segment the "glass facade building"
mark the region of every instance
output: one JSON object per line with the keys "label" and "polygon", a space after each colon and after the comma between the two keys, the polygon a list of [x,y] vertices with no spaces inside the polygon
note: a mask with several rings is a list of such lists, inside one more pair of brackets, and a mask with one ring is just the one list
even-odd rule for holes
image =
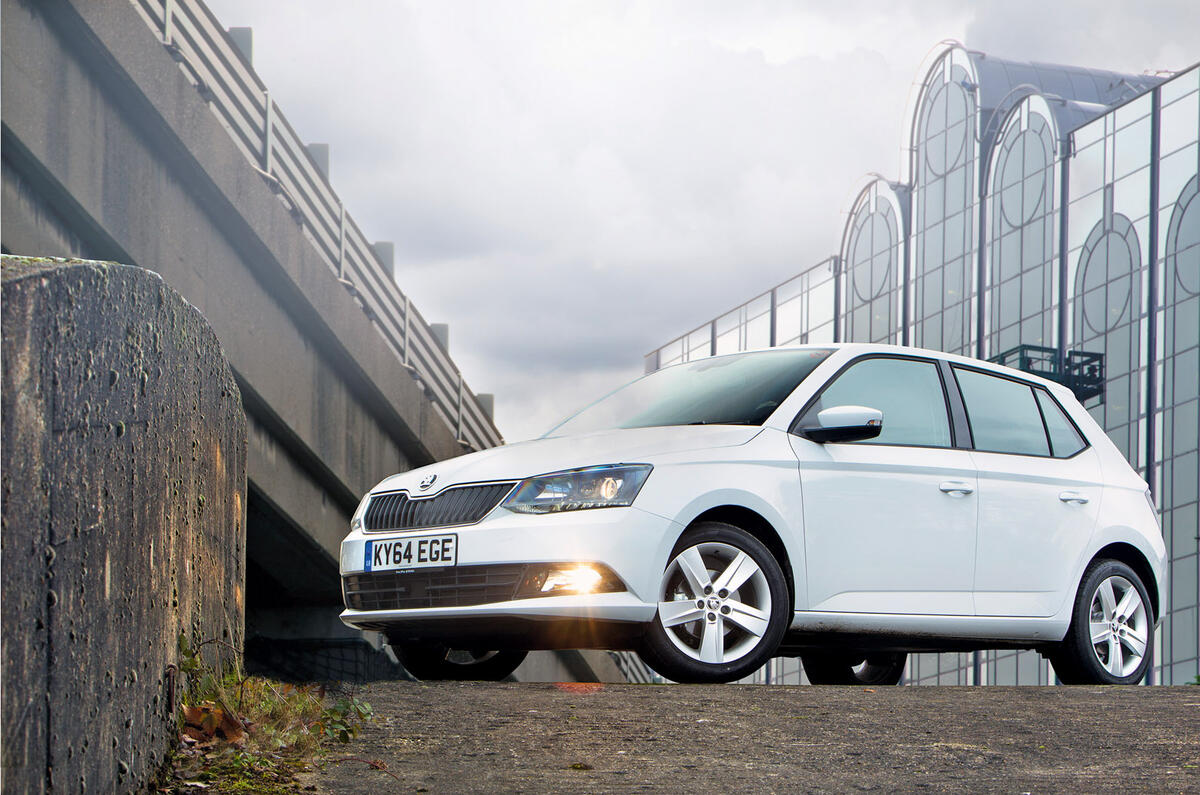
{"label": "glass facade building", "polygon": [[[865,180],[850,209],[839,253],[646,356],[646,370],[717,353],[802,342],[854,341],[908,344],[989,359],[1029,349],[1044,352],[1064,374],[1085,366],[1096,384],[1083,403],[1152,487],[1170,558],[1170,590],[1154,652],[1151,682],[1186,683],[1200,673],[1200,197],[1200,65],[1172,75],[1124,75],[1106,71],[1012,62],[947,43],[923,65],[905,147],[906,172],[893,181],[875,175]],[[924,684],[1046,684],[1055,681],[1051,667],[1034,652],[911,655],[906,681]],[[798,661],[780,658],[755,675],[755,681],[803,682]]]}

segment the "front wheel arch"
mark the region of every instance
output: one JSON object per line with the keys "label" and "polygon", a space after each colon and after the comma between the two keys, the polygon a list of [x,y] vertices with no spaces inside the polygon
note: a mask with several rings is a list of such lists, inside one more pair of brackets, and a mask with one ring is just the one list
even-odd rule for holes
{"label": "front wheel arch", "polygon": [[772,524],[757,512],[744,506],[730,504],[714,507],[706,510],[691,520],[679,535],[680,538],[687,532],[700,523],[712,521],[732,525],[741,529],[753,536],[771,552],[781,567],[788,587],[791,609],[795,611],[796,599],[796,588],[793,567],[785,545],[781,537]]}

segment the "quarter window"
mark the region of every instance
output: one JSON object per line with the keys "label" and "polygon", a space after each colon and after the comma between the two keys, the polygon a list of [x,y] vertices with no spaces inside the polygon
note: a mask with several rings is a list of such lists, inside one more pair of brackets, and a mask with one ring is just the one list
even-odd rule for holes
{"label": "quarter window", "polygon": [[1053,456],[1061,458],[1070,457],[1084,448],[1086,443],[1055,399],[1042,389],[1036,389],[1035,393],[1045,421],[1050,440]]}
{"label": "quarter window", "polygon": [[1045,456],[1051,454],[1046,432],[1032,386],[1001,377],[955,367],[954,372],[959,385],[967,412],[975,448],[980,451]]}
{"label": "quarter window", "polygon": [[851,405],[875,408],[883,412],[883,426],[879,437],[858,443],[872,444],[949,447],[951,443],[949,420],[942,383],[935,364],[927,361],[890,358],[870,358],[853,364],[825,389],[817,402],[806,413],[802,423],[816,425],[817,415],[821,410],[838,406]]}

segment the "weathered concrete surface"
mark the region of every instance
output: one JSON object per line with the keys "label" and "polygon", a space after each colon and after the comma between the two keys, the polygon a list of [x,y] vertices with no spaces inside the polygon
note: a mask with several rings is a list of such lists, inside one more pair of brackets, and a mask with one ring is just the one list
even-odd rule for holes
{"label": "weathered concrete surface", "polygon": [[[352,744],[329,754],[324,771],[307,777],[322,791],[334,793],[394,791],[467,792],[601,792],[639,790],[673,792],[917,791],[1000,792],[1200,792],[1200,687],[1048,688],[865,688],[770,686],[549,685],[464,683],[394,684],[368,686],[362,696],[373,705],[378,719]],[[346,757],[381,760],[400,782],[383,773]]]}
{"label": "weathered concrete surface", "polygon": [[[238,390],[216,337],[200,314],[151,271],[115,264],[3,258],[2,534],[3,702],[3,774],[5,791],[122,791],[139,788],[158,767],[175,734],[167,667],[178,663],[178,636],[186,635],[193,645],[212,638],[239,648],[243,640],[245,555],[246,425]],[[230,653],[214,643],[204,650],[213,664]]]}

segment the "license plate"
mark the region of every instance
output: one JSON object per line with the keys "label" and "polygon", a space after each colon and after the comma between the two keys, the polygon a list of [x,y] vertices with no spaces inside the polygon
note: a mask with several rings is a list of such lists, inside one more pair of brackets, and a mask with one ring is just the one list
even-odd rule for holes
{"label": "license plate", "polygon": [[457,534],[378,540],[368,540],[365,546],[365,571],[403,570],[430,567],[456,566],[457,552]]}

